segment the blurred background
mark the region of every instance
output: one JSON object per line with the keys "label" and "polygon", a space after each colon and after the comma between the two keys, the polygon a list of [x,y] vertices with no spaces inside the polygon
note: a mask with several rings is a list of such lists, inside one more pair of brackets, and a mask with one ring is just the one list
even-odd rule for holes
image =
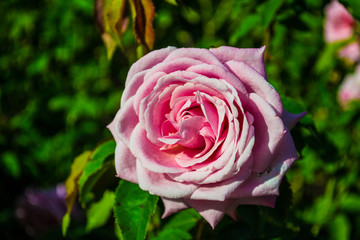
{"label": "blurred background", "polygon": [[[214,232],[204,229],[203,239],[216,239],[222,236],[226,239],[360,239],[360,167],[360,109],[356,101],[346,108],[338,101],[338,91],[345,77],[355,71],[357,61],[341,58],[337,52],[342,45],[326,43],[324,39],[325,7],[330,1],[312,0],[206,0],[178,1],[152,0],[156,11],[153,23],[155,34],[154,49],[170,46],[211,48],[224,45],[245,48],[266,46],[265,60],[268,79],[281,95],[285,108],[291,112],[297,113],[306,110],[309,114],[292,132],[300,157],[286,175],[292,191],[292,202],[282,203],[290,205],[290,211],[277,213],[283,220],[276,219],[263,208],[240,206],[239,211],[245,217],[237,223],[217,227]],[[122,36],[123,52],[118,47],[110,59],[94,20],[94,0],[1,0],[0,5],[0,131],[0,239],[61,239],[61,213],[65,213],[61,204],[46,206],[56,200],[38,200],[62,198],[61,185],[70,173],[70,168],[74,158],[84,151],[94,149],[101,141],[112,138],[106,127],[112,120],[120,106],[120,99],[128,69],[139,56],[138,46],[131,23]],[[116,239],[112,224],[107,224],[90,232],[83,230],[84,219],[80,209],[77,222],[72,223],[67,239]],[[54,221],[49,227],[39,227],[33,222],[44,221],[48,223]],[[24,212],[34,211],[29,219],[24,216]],[[253,210],[257,212],[256,217],[248,213]]]}

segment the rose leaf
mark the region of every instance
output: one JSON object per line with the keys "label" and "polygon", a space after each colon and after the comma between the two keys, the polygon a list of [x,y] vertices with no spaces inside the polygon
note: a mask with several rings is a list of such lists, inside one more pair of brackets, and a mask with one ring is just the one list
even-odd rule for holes
{"label": "rose leaf", "polygon": [[123,180],[120,181],[115,193],[115,197],[114,212],[116,222],[120,228],[122,234],[125,240],[126,239],[142,240],[145,239],[148,223],[151,215],[153,215],[155,211],[157,202],[158,200],[158,196],[151,195],[147,192],[140,189],[138,185]]}

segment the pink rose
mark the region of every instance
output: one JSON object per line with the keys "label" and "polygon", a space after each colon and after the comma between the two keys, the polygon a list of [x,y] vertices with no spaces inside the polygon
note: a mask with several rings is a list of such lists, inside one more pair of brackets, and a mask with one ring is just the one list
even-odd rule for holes
{"label": "pink rose", "polygon": [[339,51],[339,56],[343,58],[346,58],[353,62],[356,62],[360,57],[360,49],[359,44],[358,42],[354,42],[346,46]]}
{"label": "pink rose", "polygon": [[179,48],[169,47],[151,52],[136,62],[129,71],[121,101],[121,107],[112,123],[108,126],[117,142],[115,154],[115,164],[118,177],[138,184],[144,190],[161,197],[165,206],[164,217],[185,208],[194,208],[214,227],[226,213],[235,218],[236,207],[240,204],[254,204],[274,207],[281,179],[298,156],[289,130],[304,114],[292,115],[284,110],[279,95],[273,87],[267,82],[263,59],[264,47],[257,49],[241,49],[230,47],[223,47],[212,49]]}
{"label": "pink rose", "polygon": [[352,101],[360,99],[360,65],[358,66],[357,67],[356,72],[345,77],[345,78],[340,87],[338,95],[338,98],[341,104],[344,108],[347,108],[349,103]]}
{"label": "pink rose", "polygon": [[[352,37],[354,33],[355,24],[356,24],[354,19],[344,6],[337,1],[333,0],[330,4],[326,6],[325,11],[326,18],[325,25],[325,40],[330,43],[338,41],[346,40]],[[360,58],[359,47],[359,42],[354,42],[340,50],[339,54],[341,58],[346,58],[352,61],[356,61]]]}

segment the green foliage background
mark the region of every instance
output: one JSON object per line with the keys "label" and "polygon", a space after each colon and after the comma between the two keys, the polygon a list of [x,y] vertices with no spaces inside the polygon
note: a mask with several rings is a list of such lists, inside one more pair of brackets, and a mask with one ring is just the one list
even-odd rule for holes
{"label": "green foliage background", "polygon": [[[161,221],[162,205],[158,203],[155,214],[149,218],[148,239],[221,239],[360,239],[360,146],[360,107],[355,103],[350,110],[343,110],[337,100],[337,92],[343,78],[354,70],[355,64],[337,58],[337,46],[326,44],[323,39],[324,7],[330,1],[312,0],[181,0],[177,6],[174,1],[154,0],[156,15],[154,19],[155,37],[155,49],[168,46],[209,48],[227,45],[244,48],[266,46],[265,60],[268,79],[279,92],[287,109],[296,113],[305,110],[309,113],[292,132],[300,157],[288,173],[275,209],[253,206],[240,206],[238,210],[239,222],[225,217],[214,231],[193,212],[187,211]],[[47,189],[67,179],[73,159],[83,151],[93,149],[103,140],[112,138],[106,127],[111,121],[119,107],[121,94],[128,69],[137,58],[137,45],[130,26],[123,36],[124,53],[117,49],[111,61],[107,59],[106,50],[93,21],[93,1],[87,0],[5,0],[0,2],[1,23],[0,28],[0,183],[0,239],[27,239],[27,232],[14,216],[16,201],[30,185]],[[87,223],[71,223],[67,236],[70,239],[120,239],[121,233],[111,216],[96,223],[90,216],[98,214],[97,209],[105,209],[118,201],[113,194],[118,183],[114,169],[110,167],[98,174],[93,168],[92,176],[105,182],[106,187],[89,182],[85,192],[91,195],[86,201]],[[346,0],[345,3],[356,17],[360,16],[356,1]],[[46,235],[43,239],[61,239],[61,226]],[[102,165],[112,161],[111,157],[99,160]]]}

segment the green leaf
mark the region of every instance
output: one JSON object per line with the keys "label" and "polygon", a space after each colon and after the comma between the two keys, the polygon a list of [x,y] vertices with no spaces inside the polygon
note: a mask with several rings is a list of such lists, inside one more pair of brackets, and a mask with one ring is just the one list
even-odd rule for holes
{"label": "green leaf", "polygon": [[107,160],[109,156],[113,155],[116,145],[115,141],[111,140],[103,143],[96,148],[92,153],[89,160],[86,165],[78,182],[79,186],[79,200],[83,207],[86,207],[95,197],[90,193],[93,187],[97,181],[109,168],[113,168],[113,161],[108,162]]}
{"label": "green leaf", "polygon": [[169,222],[167,223],[159,234],[159,235],[154,238],[151,239],[153,240],[171,240],[192,239],[191,235],[187,232],[191,229],[196,225],[201,217],[194,209],[188,209],[180,212],[173,216]]}
{"label": "green leaf", "polygon": [[90,151],[86,151],[77,157],[76,157],[71,167],[71,172],[65,183],[67,194],[65,198],[67,208],[67,212],[63,218],[63,222],[62,229],[63,235],[65,236],[70,223],[70,214],[74,205],[78,191],[78,181],[85,166],[90,157],[91,153]]}
{"label": "green leaf", "polygon": [[70,213],[68,212],[63,216],[62,223],[62,232],[63,236],[66,236],[67,230],[70,224]]}
{"label": "green leaf", "polygon": [[264,28],[267,28],[272,21],[274,21],[275,16],[276,18],[276,13],[280,8],[282,5],[284,1],[285,0],[270,0],[268,1],[267,1],[263,4],[259,6],[257,10],[259,11],[262,16],[262,20]]}
{"label": "green leaf", "polygon": [[87,232],[89,232],[94,229],[102,226],[105,225],[111,215],[111,214],[115,200],[115,196],[114,192],[109,191],[105,191],[101,200],[95,203],[93,203],[89,209],[86,214],[87,216],[87,222],[85,230]]}
{"label": "green leaf", "polygon": [[157,237],[153,238],[150,239],[152,240],[188,240],[192,239],[192,236],[187,232],[180,229],[164,229],[164,230],[160,232],[160,233]]}
{"label": "green leaf", "polygon": [[355,212],[360,213],[360,195],[350,194],[349,193],[342,201],[341,206],[343,210],[355,213]]}
{"label": "green leaf", "polygon": [[158,196],[151,195],[147,192],[140,189],[138,185],[122,180],[119,184],[116,190],[115,195],[114,213],[116,221],[120,228],[124,239],[132,239],[141,240],[145,239],[147,228],[148,223],[151,215],[154,214],[156,206],[158,200]]}
{"label": "green leaf", "polygon": [[9,174],[15,178],[19,178],[21,173],[21,169],[20,165],[19,160],[15,154],[11,152],[5,152],[2,156],[2,160],[5,170],[5,172]]}
{"label": "green leaf", "polygon": [[230,44],[233,45],[235,45],[239,39],[245,36],[257,25],[261,22],[261,17],[258,15],[250,15],[241,21],[240,25],[235,33],[231,36],[230,40]]}
{"label": "green leaf", "polygon": [[331,222],[329,226],[331,234],[331,239],[336,240],[345,240],[350,239],[350,234],[351,230],[349,226],[351,225],[347,217],[346,216],[341,214],[342,215],[337,215],[333,221]]}

